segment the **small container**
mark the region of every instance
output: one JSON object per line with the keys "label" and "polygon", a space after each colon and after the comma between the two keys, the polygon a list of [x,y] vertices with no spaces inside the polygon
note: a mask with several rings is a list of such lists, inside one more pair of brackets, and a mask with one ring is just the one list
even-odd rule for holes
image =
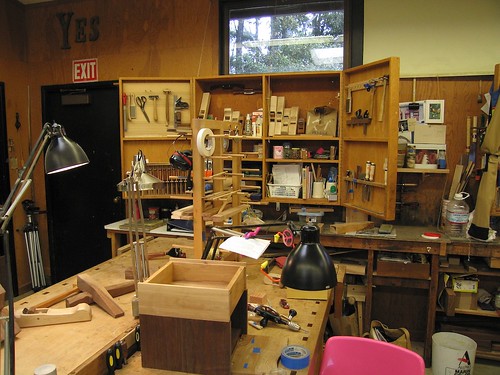
{"label": "small container", "polygon": [[292,152],[291,143],[289,142],[284,142],[283,145],[283,158],[288,159],[292,158]]}
{"label": "small container", "polygon": [[324,212],[312,212],[302,211],[297,213],[299,217],[299,223],[305,224],[308,223],[313,224],[317,223],[321,223],[324,215]]}
{"label": "small container", "polygon": [[273,146],[273,158],[276,159],[283,159],[283,147],[282,145],[280,146]]}

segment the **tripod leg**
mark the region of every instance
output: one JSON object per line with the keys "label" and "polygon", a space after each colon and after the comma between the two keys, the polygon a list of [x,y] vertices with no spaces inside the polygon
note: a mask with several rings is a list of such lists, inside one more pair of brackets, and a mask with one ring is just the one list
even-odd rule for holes
{"label": "tripod leg", "polygon": [[37,261],[37,266],[39,271],[40,279],[40,285],[43,289],[46,285],[45,275],[44,272],[43,261],[41,252],[41,248],[38,229],[37,231],[36,229],[34,232],[34,240],[36,249]]}
{"label": "tripod leg", "polygon": [[31,248],[30,239],[30,233],[26,228],[24,234],[26,246],[27,251],[30,274],[32,286],[32,288],[35,288],[35,281],[34,272],[32,264]]}

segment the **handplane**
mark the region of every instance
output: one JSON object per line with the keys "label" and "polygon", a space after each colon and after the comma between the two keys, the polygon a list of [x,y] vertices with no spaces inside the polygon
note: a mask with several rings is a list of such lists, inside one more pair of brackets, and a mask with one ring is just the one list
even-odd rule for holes
{"label": "handplane", "polygon": [[81,303],[73,307],[65,308],[39,308],[31,309],[27,308],[15,311],[14,317],[21,328],[58,324],[77,322],[84,321],[89,321],[92,317],[90,304],[85,303]]}

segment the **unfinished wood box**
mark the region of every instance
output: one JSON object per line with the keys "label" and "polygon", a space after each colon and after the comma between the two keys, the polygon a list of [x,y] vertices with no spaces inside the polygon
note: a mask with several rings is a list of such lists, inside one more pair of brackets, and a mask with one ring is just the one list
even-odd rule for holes
{"label": "unfinished wood box", "polygon": [[241,334],[247,333],[247,299],[245,263],[203,260],[172,259],[144,282],[139,283],[138,290],[141,337],[142,367],[201,374],[231,374],[231,354]]}

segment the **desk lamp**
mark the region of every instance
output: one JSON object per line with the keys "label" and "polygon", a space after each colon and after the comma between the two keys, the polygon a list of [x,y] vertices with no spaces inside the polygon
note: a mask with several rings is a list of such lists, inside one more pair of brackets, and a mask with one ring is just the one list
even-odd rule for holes
{"label": "desk lamp", "polygon": [[281,278],[281,282],[284,286],[300,290],[324,290],[333,288],[337,283],[336,271],[333,263],[325,248],[319,242],[319,229],[313,225],[304,225],[301,229],[301,241],[299,245],[290,252],[282,269]]}
{"label": "desk lamp", "polygon": [[[132,305],[132,309],[134,317],[138,317],[138,307],[137,284],[145,280],[149,277],[149,266],[147,250],[146,233],[141,197],[142,191],[160,189],[166,186],[165,182],[146,172],[146,157],[140,150],[133,162],[131,171],[127,172],[127,177],[117,185],[118,191],[125,192],[127,196],[127,207],[129,223],[128,227],[129,231],[129,240],[131,253],[136,296],[133,300]],[[142,234],[142,245],[140,238]]]}
{"label": "desk lamp", "polygon": [[45,153],[45,173],[51,174],[60,172],[88,164],[89,160],[82,148],[76,143],[68,138],[63,127],[56,123],[45,123],[41,133],[29,155],[27,160],[23,167],[19,170],[18,177],[10,193],[0,211],[0,234],[3,238],[6,262],[7,274],[7,293],[9,314],[5,331],[4,346],[4,355],[5,359],[4,368],[4,374],[15,374],[14,322],[14,311],[12,277],[9,243],[9,232],[7,228],[12,218],[15,209],[32,182],[31,176],[36,165],[46,145],[50,140],[50,143]]}

